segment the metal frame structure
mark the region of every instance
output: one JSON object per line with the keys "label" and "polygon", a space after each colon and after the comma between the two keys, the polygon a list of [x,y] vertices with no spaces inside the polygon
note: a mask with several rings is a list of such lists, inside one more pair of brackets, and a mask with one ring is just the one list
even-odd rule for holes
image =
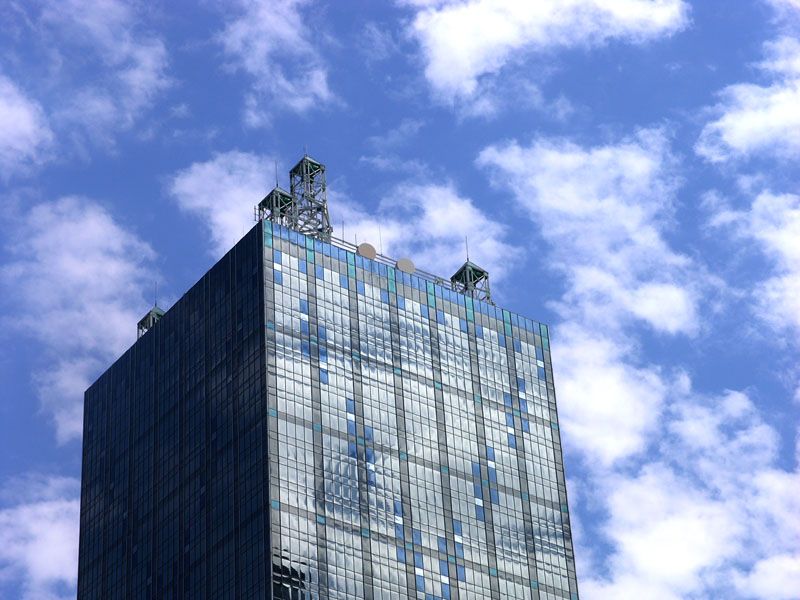
{"label": "metal frame structure", "polygon": [[138,322],[137,329],[137,339],[140,338],[164,316],[165,312],[155,304],[151,310]]}
{"label": "metal frame structure", "polygon": [[492,304],[489,282],[489,276],[488,272],[470,261],[468,259],[456,272],[450,279],[454,290],[471,296],[476,299]]}
{"label": "metal frame structure", "polygon": [[327,189],[324,165],[306,155],[290,170],[290,192],[285,191],[277,185],[254,209],[254,216],[256,221],[267,219],[323,241],[330,242],[333,229],[330,222],[327,204]]}
{"label": "metal frame structure", "polygon": [[255,217],[256,221],[266,219],[288,227],[293,227],[296,219],[295,209],[295,201],[290,193],[277,186],[269,193],[255,208]]}
{"label": "metal frame structure", "polygon": [[290,171],[290,193],[294,201],[292,217],[293,222],[290,226],[302,233],[329,242],[333,229],[330,222],[327,204],[327,192],[325,172],[325,166],[306,155]]}

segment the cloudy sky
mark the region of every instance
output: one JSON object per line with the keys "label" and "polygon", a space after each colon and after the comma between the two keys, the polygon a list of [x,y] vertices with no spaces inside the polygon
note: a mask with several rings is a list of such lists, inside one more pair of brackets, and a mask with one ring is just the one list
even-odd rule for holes
{"label": "cloudy sky", "polygon": [[575,533],[579,581],[583,599],[798,598],[800,587],[800,363],[800,174],[800,0],[428,0],[368,1],[258,0],[148,3],[111,0],[0,0],[0,598],[73,598],[76,581],[82,392],[135,338],[135,324],[152,303],[157,282],[160,305],[171,304],[253,224],[252,207],[306,151],[328,166],[331,213],[338,237],[381,244],[384,254],[412,257],[418,266],[448,277],[464,259],[463,238],[468,235],[471,258],[489,270],[498,304],[551,325],[555,373]]}

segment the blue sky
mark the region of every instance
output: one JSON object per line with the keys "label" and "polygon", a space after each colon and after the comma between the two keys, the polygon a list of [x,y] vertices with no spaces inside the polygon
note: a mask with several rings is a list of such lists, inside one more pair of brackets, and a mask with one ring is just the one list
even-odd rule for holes
{"label": "blue sky", "polygon": [[538,0],[401,0],[397,2],[273,0],[198,3],[6,0],[0,4],[0,432],[0,598],[73,598],[76,580],[82,391],[134,340],[136,321],[152,304],[154,281],[165,307],[177,298],[252,225],[252,207],[274,184],[276,163],[281,185],[304,149],[327,165],[331,214],[338,237],[381,244],[384,254],[412,257],[419,267],[448,276],[464,261],[464,236],[469,236],[470,257],[490,271],[495,299],[503,306],[550,324],[581,591],[584,599],[797,598],[800,590],[800,479],[798,334],[800,330],[800,38],[799,0]]}

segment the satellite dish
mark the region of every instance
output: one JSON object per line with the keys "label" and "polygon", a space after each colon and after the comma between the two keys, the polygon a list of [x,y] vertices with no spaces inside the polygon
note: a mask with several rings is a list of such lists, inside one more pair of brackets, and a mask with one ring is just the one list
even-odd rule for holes
{"label": "satellite dish", "polygon": [[413,274],[415,271],[415,265],[410,259],[406,258],[400,258],[396,263],[396,267],[401,271],[408,274]]}
{"label": "satellite dish", "polygon": [[365,242],[358,245],[357,248],[357,253],[361,256],[368,259],[375,259],[377,255],[376,249],[370,244]]}

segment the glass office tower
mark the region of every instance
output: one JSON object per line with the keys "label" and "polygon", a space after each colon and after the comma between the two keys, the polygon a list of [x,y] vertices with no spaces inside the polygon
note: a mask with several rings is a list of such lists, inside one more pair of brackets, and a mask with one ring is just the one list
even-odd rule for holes
{"label": "glass office tower", "polygon": [[246,598],[435,599],[578,599],[547,327],[453,289],[449,282],[396,265],[382,257],[368,258],[342,242],[329,243],[263,219],[86,392],[78,595],[79,599],[137,598],[238,599]]}

